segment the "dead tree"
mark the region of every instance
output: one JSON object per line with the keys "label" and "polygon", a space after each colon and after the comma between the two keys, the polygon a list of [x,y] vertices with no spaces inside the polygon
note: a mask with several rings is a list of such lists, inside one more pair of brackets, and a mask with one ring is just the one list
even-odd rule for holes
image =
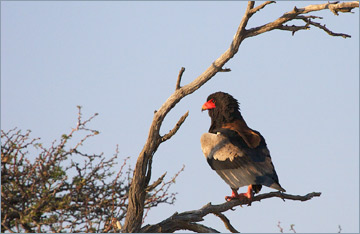
{"label": "dead tree", "polygon": [[[146,232],[170,232],[183,229],[199,232],[214,232],[217,230],[195,223],[203,219],[201,218],[209,213],[216,213],[225,223],[229,227],[229,223],[226,218],[221,212],[228,210],[241,203],[234,201],[215,206],[211,205],[207,205],[199,210],[190,211],[179,214],[175,214],[169,218],[158,224],[148,226],[141,228],[144,210],[144,203],[146,195],[146,189],[150,181],[153,156],[157,150],[160,144],[168,140],[175,134],[186,119],[189,113],[188,111],[181,117],[172,130],[162,136],[160,134],[160,128],[164,119],[169,112],[181,99],[197,90],[219,72],[227,72],[232,71],[228,68],[223,67],[238,51],[240,45],[245,39],[256,36],[260,34],[274,30],[279,30],[290,31],[293,35],[300,30],[307,30],[312,27],[316,27],[322,30],[331,36],[339,36],[347,38],[352,36],[342,33],[337,33],[333,32],[324,25],[317,22],[321,17],[313,15],[309,15],[309,13],[328,9],[336,15],[340,13],[351,12],[352,9],[359,7],[359,2],[329,2],[322,4],[311,5],[301,8],[295,7],[272,22],[260,26],[247,29],[246,27],[252,16],[275,1],[268,1],[256,6],[254,1],[249,1],[243,17],[232,41],[229,48],[217,59],[199,76],[187,85],[181,86],[181,78],[186,68],[181,68],[177,80],[174,93],[169,97],[155,113],[149,131],[148,137],[144,146],[138,157],[129,194],[129,203],[125,222],[122,232],[137,232],[141,231]],[[314,196],[320,196],[320,193],[313,193],[303,196],[296,196],[287,194],[271,193],[256,196],[253,200],[258,201],[262,199],[276,196],[284,199],[301,200],[305,200],[310,199]],[[298,21],[303,22],[303,25],[288,25],[288,23]],[[230,228],[229,230],[236,231]]]}

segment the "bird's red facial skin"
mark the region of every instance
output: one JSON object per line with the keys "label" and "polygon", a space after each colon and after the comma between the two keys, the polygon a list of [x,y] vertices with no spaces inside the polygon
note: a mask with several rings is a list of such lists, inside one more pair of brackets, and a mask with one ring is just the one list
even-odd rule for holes
{"label": "bird's red facial skin", "polygon": [[210,100],[203,104],[201,111],[202,109],[202,111],[212,109],[216,107],[215,102],[215,100],[211,99]]}

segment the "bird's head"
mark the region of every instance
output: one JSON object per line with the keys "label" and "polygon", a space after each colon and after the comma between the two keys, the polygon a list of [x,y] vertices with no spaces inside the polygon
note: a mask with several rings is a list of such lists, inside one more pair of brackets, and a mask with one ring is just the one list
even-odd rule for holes
{"label": "bird's head", "polygon": [[216,120],[222,122],[231,122],[235,119],[240,118],[241,116],[239,109],[239,104],[237,100],[229,94],[227,93],[221,92],[217,92],[208,96],[207,101],[203,105],[201,110],[204,111],[204,110],[208,110],[209,116],[210,116],[212,120]]}

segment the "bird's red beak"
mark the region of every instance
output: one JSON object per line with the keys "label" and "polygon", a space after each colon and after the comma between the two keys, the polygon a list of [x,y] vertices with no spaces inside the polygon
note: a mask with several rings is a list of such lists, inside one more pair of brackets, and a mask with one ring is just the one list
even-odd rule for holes
{"label": "bird's red beak", "polygon": [[203,104],[201,111],[212,109],[216,107],[215,105],[215,101],[212,99],[210,99],[210,100]]}

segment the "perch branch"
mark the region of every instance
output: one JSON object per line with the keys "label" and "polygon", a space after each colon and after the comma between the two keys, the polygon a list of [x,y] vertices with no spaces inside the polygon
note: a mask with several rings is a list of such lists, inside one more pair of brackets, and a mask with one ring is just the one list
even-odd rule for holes
{"label": "perch branch", "polygon": [[260,201],[264,199],[272,198],[273,197],[277,197],[282,199],[285,200],[285,199],[290,200],[306,201],[311,199],[314,197],[319,197],[321,196],[321,192],[315,192],[309,193],[303,196],[299,195],[294,195],[278,192],[271,192],[269,193],[261,194],[254,197],[253,201]]}
{"label": "perch branch", "polygon": [[[179,230],[184,230],[184,226],[179,227],[179,223],[192,223],[196,222],[203,221],[203,217],[211,213],[216,214],[221,214],[221,213],[232,209],[237,206],[242,205],[246,205],[247,203],[243,201],[239,200],[234,200],[217,205],[213,205],[210,203],[197,210],[194,210],[180,213],[176,213],[172,215],[172,216],[157,224],[144,226],[140,231],[143,232],[173,232]],[[300,195],[294,195],[278,192],[271,192],[269,193],[261,194],[254,197],[252,201],[253,202],[274,197],[278,197],[284,200],[291,200],[306,201],[311,199],[314,197],[318,197],[322,194],[318,192],[313,192],[302,196]],[[234,228],[233,231],[237,231]]]}

